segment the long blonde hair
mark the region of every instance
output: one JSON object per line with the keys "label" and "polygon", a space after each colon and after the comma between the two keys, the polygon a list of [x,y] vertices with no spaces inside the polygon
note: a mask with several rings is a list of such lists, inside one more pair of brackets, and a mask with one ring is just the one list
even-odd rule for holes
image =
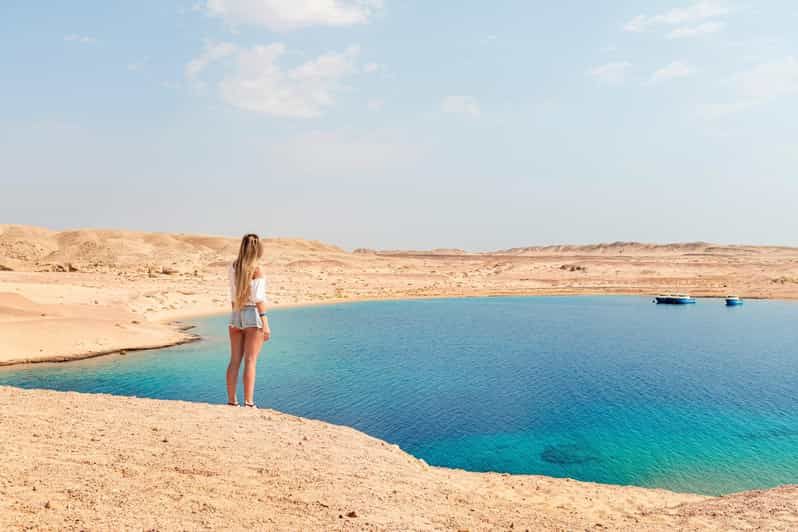
{"label": "long blonde hair", "polygon": [[233,264],[235,284],[235,289],[234,308],[238,310],[245,306],[251,294],[251,281],[258,265],[258,260],[263,256],[263,246],[257,234],[249,234],[243,235],[237,257]]}

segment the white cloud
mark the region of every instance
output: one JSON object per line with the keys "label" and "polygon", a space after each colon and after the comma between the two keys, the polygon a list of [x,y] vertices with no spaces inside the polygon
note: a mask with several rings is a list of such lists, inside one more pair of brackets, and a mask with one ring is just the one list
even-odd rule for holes
{"label": "white cloud", "polygon": [[191,60],[185,67],[185,75],[190,80],[194,79],[211,63],[232,55],[236,53],[237,47],[231,43],[212,43],[208,42],[205,46],[205,50],[197,57]]}
{"label": "white cloud", "polygon": [[366,23],[382,6],[382,0],[207,0],[206,9],[211,15],[220,17],[232,25],[258,25],[277,31],[283,31],[312,26],[347,26]]}
{"label": "white cloud", "polygon": [[721,17],[730,13],[730,9],[722,0],[697,0],[687,7],[675,8],[665,12],[654,15],[639,15],[630,20],[623,28],[629,32],[642,32],[659,25],[676,25],[697,23],[704,20]]}
{"label": "white cloud", "polygon": [[95,38],[90,36],[75,34],[71,34],[64,37],[64,41],[71,42],[77,42],[85,44],[91,44],[96,42]]}
{"label": "white cloud", "polygon": [[196,86],[205,86],[198,76],[212,63],[227,58],[232,58],[218,84],[221,97],[227,103],[241,109],[277,116],[310,118],[321,115],[323,110],[333,104],[337,94],[346,87],[343,82],[347,77],[356,73],[361,69],[355,64],[361,50],[354,44],[342,52],[329,52],[291,68],[284,68],[280,63],[286,53],[285,44],[279,43],[243,48],[230,43],[207,43],[202,53],[185,66],[185,77]]}
{"label": "white cloud", "polygon": [[471,96],[463,96],[453,95],[451,96],[446,96],[441,103],[441,110],[446,113],[461,114],[473,117],[475,118],[480,116],[480,108],[476,99]]}
{"label": "white cloud", "polygon": [[784,96],[798,95],[798,58],[789,56],[782,59],[761,63],[746,71],[738,73],[729,81],[734,97],[732,101],[720,103],[705,104],[699,108],[699,113],[706,118],[717,118],[738,113],[763,104]]}
{"label": "white cloud", "polygon": [[382,68],[378,63],[372,62],[368,62],[370,63],[365,64],[363,68],[363,71],[367,73],[372,73],[376,72]]}
{"label": "white cloud", "polygon": [[618,62],[612,62],[588,69],[587,75],[603,83],[611,85],[620,85],[625,82],[627,73],[632,64],[623,60]]}
{"label": "white cloud", "polygon": [[344,88],[343,80],[356,71],[355,61],[360,52],[358,46],[351,46],[343,52],[329,52],[291,69],[283,69],[278,62],[285,53],[285,46],[281,43],[238,50],[235,70],[226,76],[219,84],[222,98],[229,104],[242,109],[277,116],[309,118],[319,116],[325,108],[333,104],[336,94]]}
{"label": "white cloud", "polygon": [[695,72],[695,68],[683,61],[674,61],[668,65],[655,71],[650,79],[649,83],[654,84],[678,78],[688,77]]}
{"label": "white cloud", "polygon": [[676,39],[696,37],[709,34],[716,33],[724,29],[726,23],[717,21],[712,21],[694,26],[685,26],[676,28],[667,34],[667,38],[672,39]]}
{"label": "white cloud", "polygon": [[369,110],[374,111],[378,111],[383,109],[384,105],[384,100],[375,98],[371,99],[367,102],[367,106]]}

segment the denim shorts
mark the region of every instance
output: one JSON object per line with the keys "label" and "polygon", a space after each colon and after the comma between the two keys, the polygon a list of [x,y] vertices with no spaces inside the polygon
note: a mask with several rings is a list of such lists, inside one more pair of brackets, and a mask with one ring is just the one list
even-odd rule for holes
{"label": "denim shorts", "polygon": [[257,307],[253,306],[246,306],[238,310],[232,311],[229,325],[238,329],[253,328],[263,329],[263,322],[259,314]]}

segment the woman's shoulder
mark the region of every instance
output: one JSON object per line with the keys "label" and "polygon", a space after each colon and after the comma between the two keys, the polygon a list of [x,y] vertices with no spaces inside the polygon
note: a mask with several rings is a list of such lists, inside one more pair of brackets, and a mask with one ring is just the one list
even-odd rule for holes
{"label": "woman's shoulder", "polygon": [[254,270],[253,275],[253,279],[263,279],[265,278],[264,271],[261,265],[257,265]]}

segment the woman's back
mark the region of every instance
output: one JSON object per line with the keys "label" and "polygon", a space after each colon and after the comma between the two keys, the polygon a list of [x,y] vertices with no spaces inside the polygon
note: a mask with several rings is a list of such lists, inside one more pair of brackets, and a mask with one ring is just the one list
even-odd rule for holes
{"label": "woman's back", "polygon": [[[259,267],[255,269],[254,275],[250,282],[249,296],[244,303],[248,306],[253,306],[258,303],[266,303],[266,280]],[[237,284],[235,263],[232,263],[228,270],[230,293],[230,298],[231,302],[237,301]]]}

